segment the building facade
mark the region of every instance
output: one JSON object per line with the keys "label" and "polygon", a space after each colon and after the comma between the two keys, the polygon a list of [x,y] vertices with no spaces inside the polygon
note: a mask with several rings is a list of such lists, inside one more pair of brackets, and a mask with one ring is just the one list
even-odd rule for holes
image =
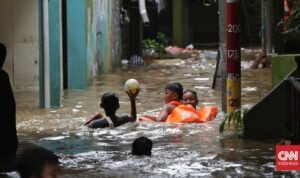
{"label": "building facade", "polygon": [[100,73],[109,71],[119,59],[121,55],[121,45],[120,12],[121,0],[28,0],[24,1],[16,0],[0,0],[0,42],[4,44],[7,48],[7,57],[4,68],[9,74],[12,85],[16,88],[20,88],[36,90],[39,92],[39,99],[40,107],[59,107],[61,98],[63,94],[64,89],[84,89],[91,84],[93,78]]}

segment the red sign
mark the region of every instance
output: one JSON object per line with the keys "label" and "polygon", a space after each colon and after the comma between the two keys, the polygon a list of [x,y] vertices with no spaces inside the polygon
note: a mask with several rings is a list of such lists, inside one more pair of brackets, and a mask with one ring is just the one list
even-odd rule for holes
{"label": "red sign", "polygon": [[300,152],[300,145],[277,145],[276,148],[276,170],[300,170],[300,160],[299,156]]}
{"label": "red sign", "polygon": [[227,71],[228,73],[239,74],[239,76],[241,72],[240,61],[240,33],[239,12],[239,2],[237,1],[229,1],[227,0],[227,21],[226,25],[227,35],[227,46],[226,44],[227,50]]}
{"label": "red sign", "polygon": [[226,0],[227,16],[226,24],[227,36],[227,41],[226,45],[227,51],[227,83],[226,81],[227,113],[232,112],[240,108],[241,104],[241,69],[240,38],[240,34],[239,11],[239,0]]}

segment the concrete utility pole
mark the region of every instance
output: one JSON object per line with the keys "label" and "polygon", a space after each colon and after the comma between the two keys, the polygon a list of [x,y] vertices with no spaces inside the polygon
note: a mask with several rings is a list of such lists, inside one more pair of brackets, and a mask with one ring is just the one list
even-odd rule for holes
{"label": "concrete utility pole", "polygon": [[226,88],[227,68],[227,64],[226,59],[227,61],[226,48],[226,1],[222,0],[220,0],[218,3],[219,15],[219,60],[218,58],[219,63],[218,67],[217,67],[215,76],[216,78],[215,85],[214,85],[216,90],[222,91],[222,111],[226,112]]}
{"label": "concrete utility pole", "polygon": [[265,29],[266,36],[265,34],[266,40],[266,53],[267,55],[272,53],[272,30],[273,22],[272,24],[273,14],[273,0],[265,0],[265,23],[266,31]]}
{"label": "concrete utility pole", "polygon": [[266,39],[265,35],[266,37],[265,28],[266,30],[265,25],[265,0],[262,0],[261,3],[261,45],[263,49],[266,49],[266,40],[264,39]]}
{"label": "concrete utility pole", "polygon": [[226,87],[227,95],[227,113],[232,112],[241,107],[241,68],[240,45],[240,34],[239,11],[239,0],[226,0],[227,20],[226,19],[227,40],[226,44],[227,48],[227,83]]}

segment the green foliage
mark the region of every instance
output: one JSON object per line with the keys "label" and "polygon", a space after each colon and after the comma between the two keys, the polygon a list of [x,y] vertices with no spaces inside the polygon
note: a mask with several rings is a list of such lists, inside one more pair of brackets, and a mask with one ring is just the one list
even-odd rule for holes
{"label": "green foliage", "polygon": [[165,34],[161,32],[158,32],[156,36],[157,41],[162,45],[165,47],[168,45],[168,41]]}
{"label": "green foliage", "polygon": [[156,39],[149,39],[143,40],[143,49],[145,54],[148,55],[152,56],[157,57],[158,55],[165,54],[165,49],[168,43],[167,39],[166,38],[165,34],[158,32],[156,36]]}
{"label": "green foliage", "polygon": [[243,131],[243,118],[244,114],[249,110],[243,110],[239,109],[232,112],[231,112],[225,116],[225,117],[221,123],[220,123],[219,127],[219,131],[221,134],[225,131],[226,125],[227,127],[228,128],[233,127],[234,131],[234,135],[241,135]]}
{"label": "green foliage", "polygon": [[145,39],[147,40],[143,40],[143,44],[144,52],[147,54],[151,55],[164,53],[164,46],[156,41],[155,39]]}

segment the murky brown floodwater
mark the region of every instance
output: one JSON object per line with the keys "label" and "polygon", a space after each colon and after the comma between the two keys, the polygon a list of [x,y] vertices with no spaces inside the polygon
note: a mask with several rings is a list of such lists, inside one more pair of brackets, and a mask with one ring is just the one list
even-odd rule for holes
{"label": "murky brown floodwater", "polygon": [[[134,78],[141,82],[141,91],[137,99],[137,109],[140,114],[146,111],[158,109],[162,106],[163,102],[164,87],[167,82],[175,81],[182,83],[185,89],[193,89],[197,91],[200,102],[199,106],[206,105],[220,105],[221,98],[220,93],[211,89],[215,60],[202,60],[202,62],[193,60],[166,60],[148,66],[144,68],[121,68],[110,74],[103,75],[86,91],[69,91],[65,93],[62,102],[63,108],[46,110],[35,109],[32,103],[36,103],[37,99],[25,100],[18,102],[18,110],[17,114],[19,138],[21,142],[31,142],[45,147],[52,150],[60,156],[64,172],[64,177],[264,177],[299,176],[299,172],[275,172],[275,147],[274,142],[270,141],[259,142],[234,138],[227,138],[220,135],[218,131],[218,126],[224,114],[220,113],[216,119],[204,124],[177,124],[151,123],[130,123],[112,130],[106,129],[90,130],[79,128],[86,118],[99,110],[99,98],[105,91],[115,91],[120,97],[121,106],[118,113],[130,113],[130,106],[123,85],[127,79]],[[247,70],[248,62],[243,62],[242,81],[242,103],[244,107],[249,107],[260,100],[271,88],[271,82],[270,69]],[[145,158],[135,157],[130,155],[132,141],[139,136],[146,136],[153,140],[154,144],[151,158]]]}

